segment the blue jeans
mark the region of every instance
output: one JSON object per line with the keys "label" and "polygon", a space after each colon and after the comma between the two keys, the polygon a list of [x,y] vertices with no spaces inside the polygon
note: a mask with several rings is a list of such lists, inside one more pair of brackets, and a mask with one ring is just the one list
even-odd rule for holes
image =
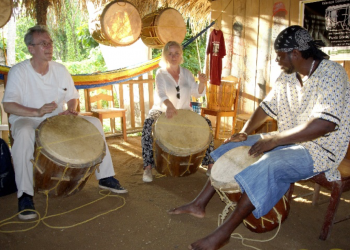
{"label": "blue jeans", "polygon": [[[255,207],[253,214],[256,218],[260,218],[269,212],[274,206],[283,196],[289,188],[291,183],[297,182],[302,179],[307,179],[318,173],[313,173],[313,161],[311,156],[307,150],[301,145],[292,144],[290,145],[277,147],[270,151],[264,153],[264,155],[256,162],[243,170],[235,176],[235,179],[240,186],[241,190],[247,194],[250,200]],[[241,146],[253,146],[261,137],[260,133],[256,135],[248,136],[248,140],[241,142],[232,142],[222,145],[210,154],[215,161],[221,156],[231,149]]]}

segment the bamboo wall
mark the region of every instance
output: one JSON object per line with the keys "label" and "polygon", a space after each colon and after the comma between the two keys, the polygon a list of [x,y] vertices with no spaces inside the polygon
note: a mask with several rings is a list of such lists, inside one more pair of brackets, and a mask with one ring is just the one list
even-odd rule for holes
{"label": "bamboo wall", "polygon": [[[242,79],[240,98],[238,108],[238,113],[252,113],[269,91],[273,85],[280,72],[280,68],[275,61],[276,56],[273,47],[273,42],[280,31],[289,26],[299,24],[299,0],[218,0],[212,2],[211,13],[212,21],[216,20],[217,22],[213,28],[220,29],[224,32],[226,51],[226,55],[223,59],[223,71],[222,76],[233,75]],[[280,11],[273,16],[274,3],[282,2],[287,12]],[[350,61],[340,62],[350,74]]]}

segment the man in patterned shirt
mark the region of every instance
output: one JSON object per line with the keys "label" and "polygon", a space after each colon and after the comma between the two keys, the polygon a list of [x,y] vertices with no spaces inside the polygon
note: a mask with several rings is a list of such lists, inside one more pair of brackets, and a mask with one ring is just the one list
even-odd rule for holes
{"label": "man in patterned shirt", "polygon": [[[257,219],[268,213],[289,189],[290,184],[303,179],[307,179],[321,172],[325,172],[326,178],[330,181],[341,179],[337,167],[345,156],[350,138],[349,133],[350,89],[348,76],[342,66],[335,62],[329,61],[327,56],[318,48],[307,31],[299,26],[290,26],[281,32],[276,39],[274,46],[277,56],[276,60],[283,71],[278,78],[274,87],[238,134],[233,135],[221,146],[210,154],[215,161],[227,151],[240,146],[250,146],[249,155],[258,156],[264,154],[255,164],[249,166],[236,175],[235,179],[242,190],[242,196],[238,202],[236,208],[226,221],[212,233],[190,245],[188,249],[219,249],[228,242],[232,233],[251,212]],[[192,202],[169,211],[169,215],[187,213],[200,218],[205,217],[205,208],[215,192],[209,179],[202,191]],[[265,134],[248,135],[264,123],[268,116],[277,120],[278,126],[278,131]]]}

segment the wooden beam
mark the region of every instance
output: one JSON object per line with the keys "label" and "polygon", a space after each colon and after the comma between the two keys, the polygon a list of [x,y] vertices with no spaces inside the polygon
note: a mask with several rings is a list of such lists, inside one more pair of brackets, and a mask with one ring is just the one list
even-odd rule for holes
{"label": "wooden beam", "polygon": [[152,75],[148,75],[148,78],[153,80],[153,82],[149,83],[148,84],[149,100],[149,109],[151,109],[154,103],[153,94],[154,90],[154,86],[153,85],[155,81],[155,80],[151,78],[153,78]]}
{"label": "wooden beam", "polygon": [[120,108],[124,108],[124,98],[123,89],[123,85],[121,84],[119,84],[119,102]]}
{"label": "wooden beam", "polygon": [[[143,83],[144,85],[143,81],[142,83],[138,83],[139,93],[140,110],[141,112],[141,124],[144,124],[145,117],[145,113],[144,96]],[[142,80],[142,76],[141,77],[140,75],[139,80]]]}
{"label": "wooden beam", "polygon": [[129,85],[129,89],[130,105],[130,114],[131,124],[131,128],[135,128],[135,112],[134,97],[134,93],[133,84],[130,83]]}

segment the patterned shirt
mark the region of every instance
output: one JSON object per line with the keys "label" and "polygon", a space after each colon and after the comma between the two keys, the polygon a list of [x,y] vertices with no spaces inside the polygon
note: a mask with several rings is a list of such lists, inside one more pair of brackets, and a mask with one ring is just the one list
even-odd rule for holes
{"label": "patterned shirt", "polygon": [[268,115],[277,120],[279,132],[285,131],[307,122],[314,118],[319,118],[336,123],[336,130],[314,140],[300,143],[308,150],[314,162],[314,172],[316,173],[325,171],[326,176],[329,181],[340,180],[340,172],[336,169],[345,156],[349,142],[350,136],[349,126],[350,124],[350,91],[349,80],[347,74],[341,65],[335,62],[326,60],[322,60],[317,68],[307,81],[306,79],[302,88],[295,74],[290,74],[282,73],[276,81],[276,85],[260,105],[260,106]]}

